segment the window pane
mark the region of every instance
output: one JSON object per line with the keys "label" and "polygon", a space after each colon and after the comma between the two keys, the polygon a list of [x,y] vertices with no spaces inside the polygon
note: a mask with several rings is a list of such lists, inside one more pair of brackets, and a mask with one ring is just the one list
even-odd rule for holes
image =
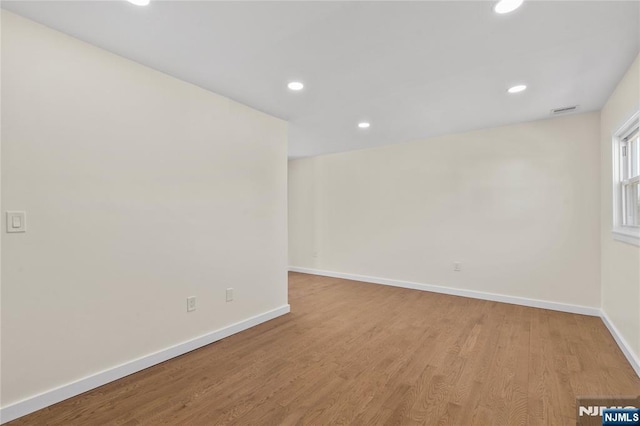
{"label": "window pane", "polygon": [[623,223],[626,226],[640,226],[640,184],[637,182],[627,185],[623,185],[623,216],[624,214]]}
{"label": "window pane", "polygon": [[629,177],[634,177],[640,175],[640,138],[637,137],[629,142],[629,156],[630,168]]}

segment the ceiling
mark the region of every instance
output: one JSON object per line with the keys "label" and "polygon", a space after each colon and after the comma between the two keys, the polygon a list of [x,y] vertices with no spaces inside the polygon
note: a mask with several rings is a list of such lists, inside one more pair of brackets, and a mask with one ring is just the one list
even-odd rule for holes
{"label": "ceiling", "polygon": [[[578,104],[582,112],[599,110],[638,53],[640,42],[640,3],[635,1],[528,1],[512,14],[498,15],[492,11],[493,2],[475,1],[374,2],[309,1],[261,2],[233,1],[153,1],[144,8],[122,1],[2,1],[2,7],[120,55],[289,121],[289,155],[293,158],[372,147],[440,135],[545,118],[555,108]],[[528,84],[528,91],[511,96],[505,89],[518,83]],[[301,80],[306,86],[300,93],[287,90],[288,81]],[[371,121],[370,129],[358,129],[358,121]]]}

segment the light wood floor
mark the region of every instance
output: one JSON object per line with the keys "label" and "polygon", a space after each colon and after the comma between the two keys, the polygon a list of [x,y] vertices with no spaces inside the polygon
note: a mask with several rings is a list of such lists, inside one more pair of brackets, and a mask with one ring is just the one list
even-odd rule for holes
{"label": "light wood floor", "polygon": [[575,424],[575,396],[580,395],[640,395],[640,382],[599,318],[336,279],[290,273],[290,314],[15,421],[11,424],[63,425],[148,424],[210,425],[215,424],[259,425],[304,424],[327,425],[339,424],[564,425]]}

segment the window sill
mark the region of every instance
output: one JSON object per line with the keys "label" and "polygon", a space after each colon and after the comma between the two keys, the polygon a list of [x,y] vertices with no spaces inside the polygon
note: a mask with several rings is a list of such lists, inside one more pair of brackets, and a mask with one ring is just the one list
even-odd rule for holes
{"label": "window sill", "polygon": [[623,242],[634,245],[640,247],[640,228],[614,228],[612,231],[612,235],[614,240]]}

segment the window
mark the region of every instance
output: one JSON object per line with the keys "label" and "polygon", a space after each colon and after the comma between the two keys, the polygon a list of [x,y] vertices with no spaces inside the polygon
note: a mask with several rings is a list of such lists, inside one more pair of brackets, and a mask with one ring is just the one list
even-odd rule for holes
{"label": "window", "polygon": [[613,144],[614,197],[613,195],[614,212],[613,235],[615,239],[640,246],[640,133],[639,129],[640,117],[639,111],[614,135]]}

